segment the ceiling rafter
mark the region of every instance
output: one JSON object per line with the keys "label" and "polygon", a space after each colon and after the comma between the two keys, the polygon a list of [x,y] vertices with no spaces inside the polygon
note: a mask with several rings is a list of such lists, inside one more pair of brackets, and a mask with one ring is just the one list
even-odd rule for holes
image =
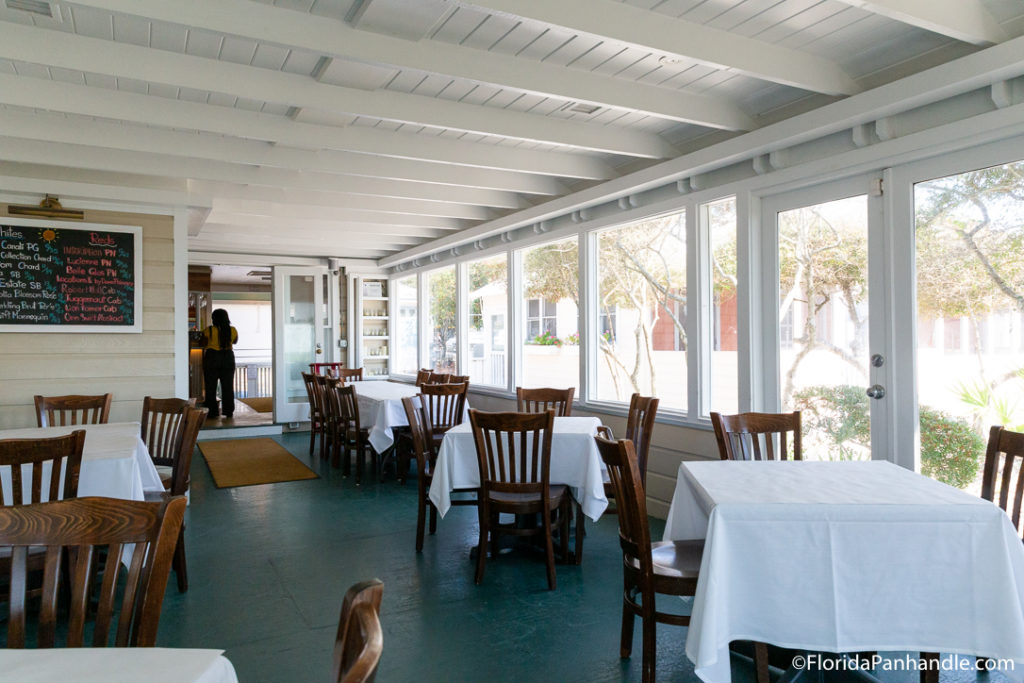
{"label": "ceiling rafter", "polygon": [[215,205],[206,220],[209,224],[230,223],[244,224],[253,228],[274,229],[280,230],[282,226],[303,228],[303,234],[307,230],[324,232],[362,234],[367,234],[375,236],[386,241],[394,241],[398,239],[410,239],[414,243],[418,243],[421,238],[434,238],[442,236],[458,226],[442,227],[411,224],[382,224],[375,221],[366,222],[343,220],[333,220],[327,217],[312,218],[296,216],[289,212],[285,212],[281,215],[240,214],[222,210]]}
{"label": "ceiling rafter", "polygon": [[33,63],[225,94],[291,106],[346,113],[394,121],[558,145],[585,150],[645,158],[667,158],[676,156],[675,148],[656,134],[451,101],[393,91],[370,91],[325,84],[308,77],[273,70],[14,24],[4,26],[4,38],[0,43],[0,57]]}
{"label": "ceiling rafter", "polygon": [[400,232],[408,227],[419,227],[447,231],[459,230],[461,226],[478,222],[467,219],[461,220],[418,214],[400,214],[306,205],[287,204],[268,201],[250,201],[218,198],[212,202],[214,212],[228,215],[274,217],[278,219],[319,220],[339,223],[376,224],[381,234],[390,234],[389,230]]}
{"label": "ceiling rafter", "polygon": [[979,0],[839,0],[845,3],[882,16],[965,42],[984,46],[1004,42],[1009,37]]}
{"label": "ceiling rafter", "polygon": [[753,118],[725,99],[676,91],[576,69],[568,70],[559,66],[435,41],[414,41],[356,29],[344,22],[244,0],[177,0],[173,4],[155,0],[80,0],[78,4],[170,23],[196,26],[278,45],[297,46],[337,58],[371,62],[455,77],[540,95],[571,99],[590,104],[639,112],[660,118],[729,130],[750,130],[757,126]]}
{"label": "ceiling rafter", "polygon": [[489,189],[500,189],[527,194],[558,195],[568,191],[564,185],[552,177],[438,164],[417,160],[406,160],[327,150],[315,151],[286,148],[268,143],[213,136],[87,119],[68,119],[58,114],[32,112],[4,111],[3,133],[7,136],[79,144],[148,153],[154,153],[289,169],[422,182]]}
{"label": "ceiling rafter", "polygon": [[496,13],[531,19],[666,54],[693,60],[719,68],[732,70],[752,77],[829,95],[852,95],[862,90],[857,83],[834,62],[820,57],[681,19],[676,19],[624,3],[611,0],[563,0],[540,2],[533,0],[459,0],[460,4],[478,7]]}
{"label": "ceiling rafter", "polygon": [[0,102],[12,105],[121,120],[135,123],[209,132],[315,149],[324,148],[406,159],[429,160],[436,163],[583,179],[609,179],[617,175],[608,164],[592,156],[554,151],[543,152],[502,147],[499,155],[494,145],[358,126],[340,127],[298,122],[282,117],[226,107],[26,77],[0,74]]}
{"label": "ceiling rafter", "polygon": [[5,137],[0,137],[0,158],[15,161],[138,174],[200,179],[220,182],[345,192],[380,196],[433,200],[510,209],[528,207],[529,203],[515,193],[452,186],[444,187],[423,183],[351,176],[343,178],[337,175],[277,169],[230,163],[187,159],[179,157]]}

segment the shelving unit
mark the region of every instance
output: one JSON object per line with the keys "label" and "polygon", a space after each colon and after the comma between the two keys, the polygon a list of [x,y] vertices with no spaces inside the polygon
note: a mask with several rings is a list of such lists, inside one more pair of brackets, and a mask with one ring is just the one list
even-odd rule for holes
{"label": "shelving unit", "polygon": [[390,301],[388,295],[388,281],[383,278],[371,278],[359,277],[354,284],[356,291],[356,305],[355,310],[357,322],[356,329],[358,336],[357,341],[356,358],[357,366],[364,367],[364,379],[385,379],[389,376],[390,366]]}

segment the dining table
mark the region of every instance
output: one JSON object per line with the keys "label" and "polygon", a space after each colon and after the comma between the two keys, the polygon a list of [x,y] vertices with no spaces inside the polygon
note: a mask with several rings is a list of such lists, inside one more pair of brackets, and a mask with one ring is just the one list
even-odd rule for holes
{"label": "dining table", "polygon": [[[116,423],[26,428],[0,430],[0,439],[29,439],[48,438],[66,435],[78,429],[84,429],[86,434],[80,471],[78,493],[79,497],[98,496],[143,501],[146,491],[163,492],[164,488],[159,474],[141,437],[140,422],[121,422]],[[9,466],[0,467],[6,495],[5,504],[10,504],[11,471]],[[31,477],[25,477],[26,494],[31,484]],[[46,462],[43,474],[48,477],[50,464]],[[42,502],[47,501],[47,490],[42,492]]]}
{"label": "dining table", "polygon": [[157,648],[44,648],[40,649],[0,649],[0,682],[21,683],[50,683],[54,681],[74,681],[78,683],[135,683],[142,681],[149,683],[237,683],[238,679],[233,666],[220,650],[208,649]]}
{"label": "dining table", "polygon": [[[395,440],[394,429],[398,427],[408,427],[408,422],[402,402],[402,398],[411,397],[420,393],[420,388],[413,384],[383,380],[365,380],[351,383],[355,390],[361,425],[367,425],[370,444],[377,453],[384,453],[394,445]],[[468,417],[468,401],[465,413]]]}
{"label": "dining table", "polygon": [[[597,449],[594,437],[602,421],[595,417],[555,417],[552,433],[550,483],[567,485],[586,516],[596,521],[603,514],[609,503],[604,491],[604,475],[606,468]],[[470,422],[467,420],[446,432],[441,443],[428,496],[443,518],[451,506],[451,492],[456,489],[476,488],[480,486],[479,468],[475,442]]]}
{"label": "dining table", "polygon": [[921,652],[1004,658],[1012,664],[1001,671],[1016,683],[1024,680],[1024,545],[1005,512],[994,504],[885,461],[808,462],[796,461],[681,462],[663,540],[706,540],[685,648],[699,678],[710,683],[730,683],[729,643],[738,639],[815,652]]}

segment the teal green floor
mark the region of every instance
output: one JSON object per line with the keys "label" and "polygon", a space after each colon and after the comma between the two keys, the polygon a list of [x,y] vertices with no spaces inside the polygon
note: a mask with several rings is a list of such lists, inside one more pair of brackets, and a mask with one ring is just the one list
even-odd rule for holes
{"label": "teal green floor", "polygon": [[[191,505],[186,516],[190,591],[180,595],[170,579],[157,643],[165,647],[223,648],[242,681],[324,681],[328,678],[341,601],[348,586],[360,580],[379,577],[385,585],[381,614],[385,647],[378,673],[378,681],[640,681],[640,632],[636,628],[634,658],[619,658],[619,629],[621,609],[621,563],[615,516],[589,523],[582,567],[557,565],[558,590],[547,591],[543,557],[512,553],[488,561],[483,585],[475,586],[469,552],[476,543],[475,507],[453,508],[419,554],[415,553],[416,482],[398,485],[390,475],[383,484],[372,479],[357,488],[353,480],[307,456],[308,433],[295,433],[274,438],[321,475],[320,479],[217,490],[202,457],[197,452],[192,471]],[[686,628],[658,626],[658,680],[698,682],[684,651]],[[738,657],[733,666],[735,683],[748,683],[753,677]],[[916,675],[885,676],[885,681],[912,682]],[[1006,678],[982,674],[976,680],[1003,683]],[[661,537],[661,523],[652,519],[652,536]]]}

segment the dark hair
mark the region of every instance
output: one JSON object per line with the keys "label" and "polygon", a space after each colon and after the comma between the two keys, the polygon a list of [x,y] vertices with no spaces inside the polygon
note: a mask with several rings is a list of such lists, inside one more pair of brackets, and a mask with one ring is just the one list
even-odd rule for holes
{"label": "dark hair", "polygon": [[212,313],[211,319],[213,324],[218,330],[218,339],[220,348],[225,349],[229,347],[231,343],[231,332],[229,316],[226,310],[222,309],[215,309]]}

